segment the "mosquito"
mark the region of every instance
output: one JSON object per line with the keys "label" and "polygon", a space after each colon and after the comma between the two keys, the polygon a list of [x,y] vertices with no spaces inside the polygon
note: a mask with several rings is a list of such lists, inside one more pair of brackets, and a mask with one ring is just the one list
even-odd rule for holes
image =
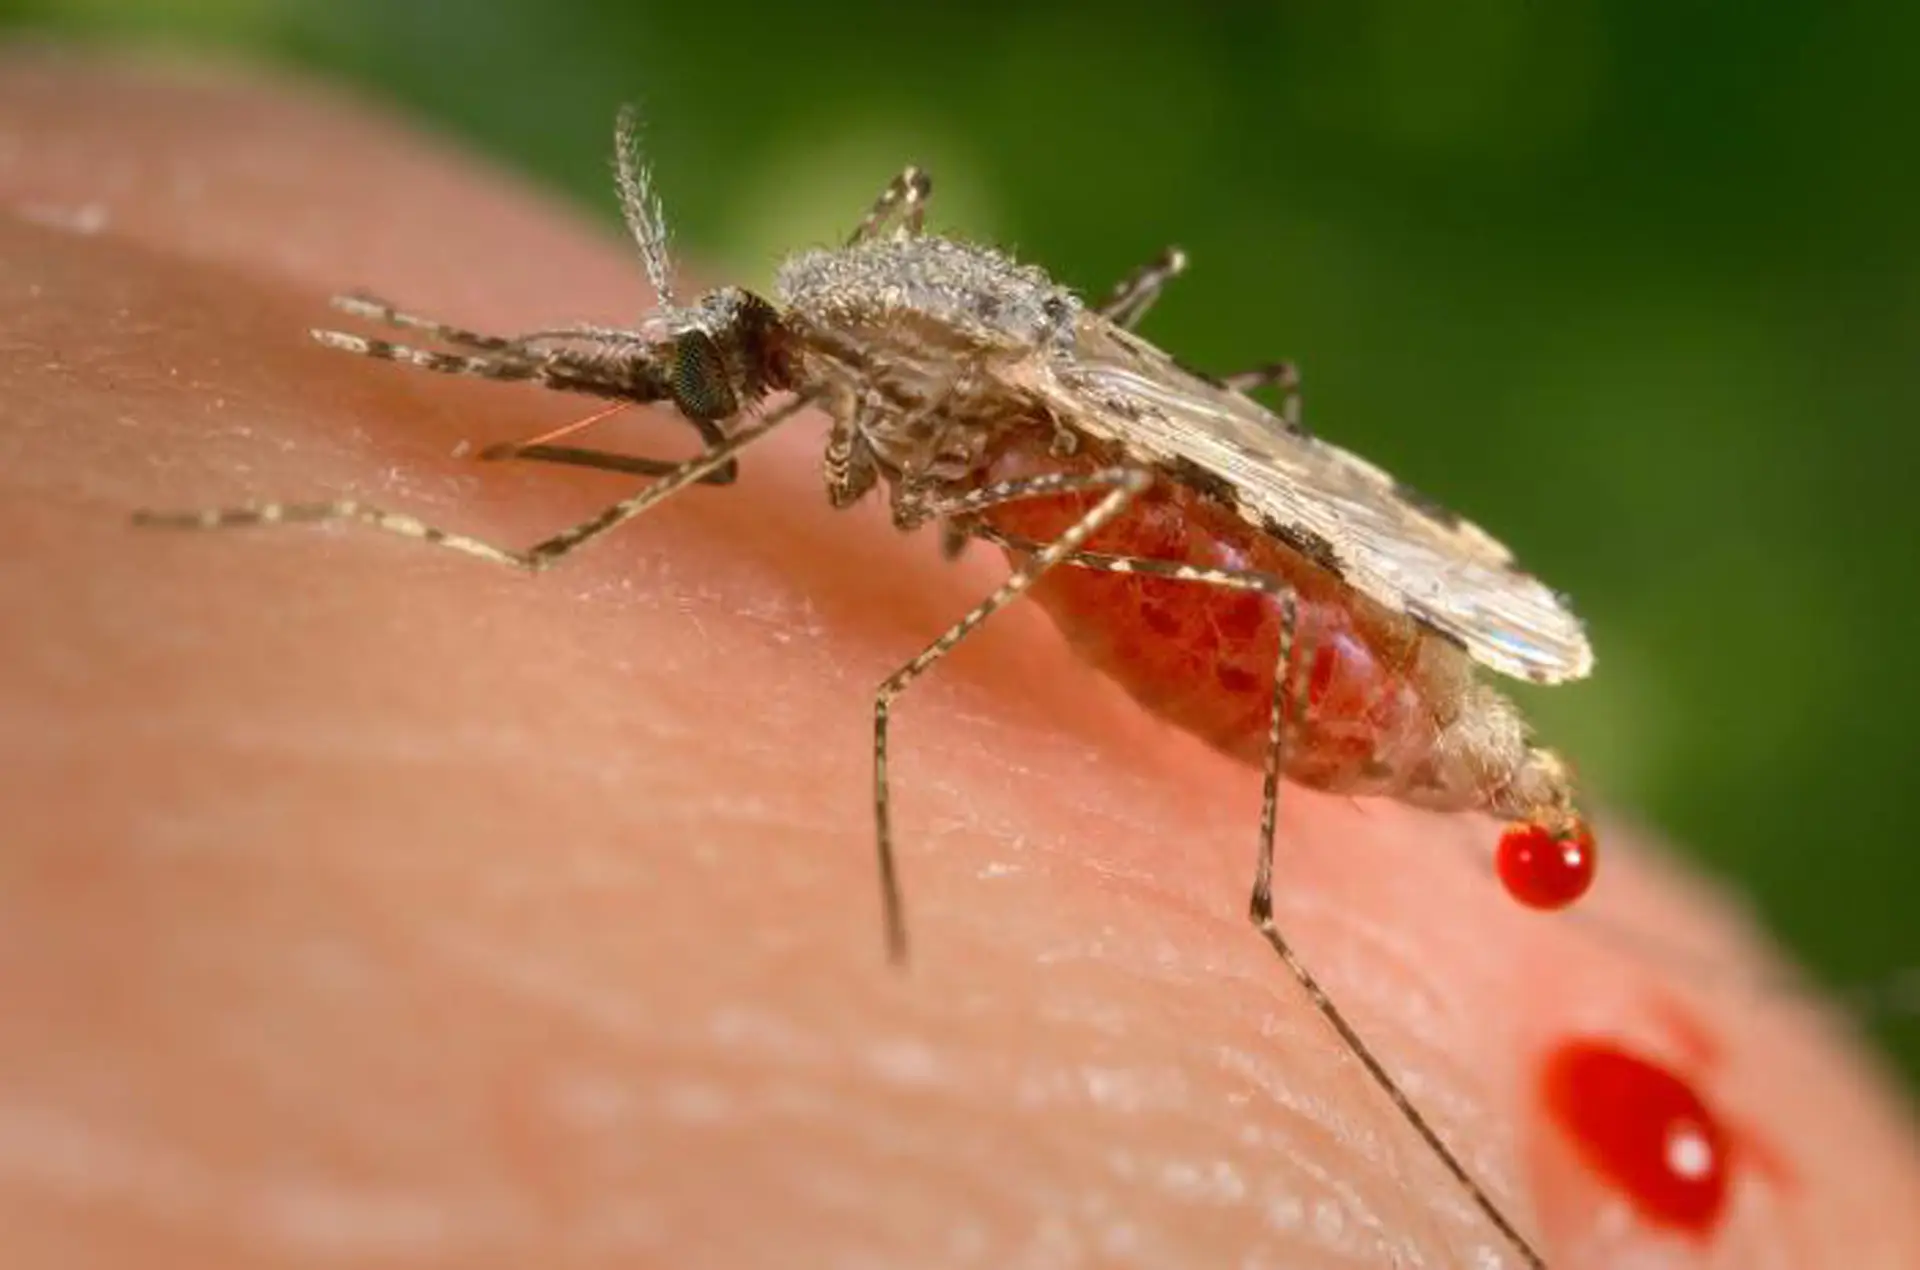
{"label": "mosquito", "polygon": [[[1285,363],[1219,379],[1188,370],[1134,331],[1186,258],[1170,248],[1095,305],[1000,251],[925,230],[931,179],[913,166],[894,176],[842,246],[796,252],[779,267],[772,300],[732,286],[680,303],[674,293],[663,213],[639,149],[633,110],[618,116],[614,167],[621,209],[659,303],[631,329],[576,325],[501,337],[472,332],[363,295],[336,298],[338,309],[445,346],[440,350],[330,329],[310,332],[325,347],[448,374],[537,383],[618,403],[667,403],[701,435],[702,454],[673,463],[553,443],[556,433],[484,452],[656,477],[642,490],[527,548],[504,547],[353,500],[135,514],[138,524],[203,529],[285,522],[352,521],[526,572],[541,572],[693,484],[731,481],[738,456],[809,407],[829,418],[822,473],[830,504],[847,508],[882,487],[899,530],[936,526],[950,555],[977,541],[1003,551],[1011,571],[993,591],[879,685],[873,703],[873,802],[886,949],[900,963],[908,952],[888,774],[890,722],[897,698],[994,613],[1030,592],[1087,658],[1156,713],[1262,768],[1262,800],[1249,917],[1322,1016],[1465,1193],[1530,1267],[1546,1263],[1419,1111],[1305,965],[1276,922],[1271,898],[1280,778],[1335,792],[1389,797],[1431,809],[1487,812],[1510,824],[1503,844],[1591,851],[1565,762],[1534,743],[1518,708],[1475,676],[1475,666],[1542,684],[1581,679],[1593,666],[1585,631],[1561,597],[1521,570],[1491,535],[1411,492],[1374,465],[1311,435],[1302,423],[1297,374]],[[1277,412],[1248,395],[1265,387],[1283,394]]]}

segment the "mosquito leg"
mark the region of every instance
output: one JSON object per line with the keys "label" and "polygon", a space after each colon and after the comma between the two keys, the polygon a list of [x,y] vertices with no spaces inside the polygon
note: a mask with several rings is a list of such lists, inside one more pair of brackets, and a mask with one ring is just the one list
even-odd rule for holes
{"label": "mosquito leg", "polygon": [[1137,269],[1117,286],[1097,311],[1100,316],[1121,327],[1131,329],[1137,325],[1168,283],[1184,271],[1189,260],[1180,248],[1170,246],[1151,262]]}
{"label": "mosquito leg", "polygon": [[897,213],[903,220],[907,233],[917,236],[923,232],[925,208],[931,194],[931,178],[917,166],[909,165],[893,178],[874,202],[866,215],[847,240],[847,246],[854,246],[875,237]]}
{"label": "mosquito leg", "polygon": [[1288,393],[1298,393],[1302,384],[1296,364],[1286,361],[1265,364],[1250,370],[1222,376],[1220,382],[1238,392],[1250,392],[1270,387],[1278,387]]}
{"label": "mosquito leg", "polygon": [[[1169,282],[1184,272],[1188,262],[1185,253],[1176,247],[1168,247],[1155,260],[1139,268],[1115,289],[1097,311],[1100,316],[1122,328],[1131,329],[1139,323]],[[1220,378],[1219,382],[1232,390],[1244,393],[1275,386],[1282,391],[1281,417],[1292,427],[1300,427],[1302,410],[1299,372],[1291,362],[1276,362]]]}
{"label": "mosquito leg", "polygon": [[[1313,1006],[1475,1205],[1533,1270],[1547,1270],[1544,1258],[1515,1226],[1419,1110],[1297,954],[1275,920],[1272,896],[1278,793],[1289,700],[1300,703],[1304,693],[1288,690],[1288,679],[1295,675],[1294,650],[1299,618],[1292,590],[1282,579],[1249,571],[1198,568],[1175,562],[1093,553],[1075,549],[1059,553],[1054,563],[1107,572],[1157,577],[1262,593],[1274,598],[1280,607],[1280,636],[1263,773],[1262,812],[1255,879],[1249,905],[1250,919],[1305,992]],[[1017,552],[1041,553],[1047,545],[1000,533],[987,526],[972,526],[972,535]],[[1311,664],[1311,657],[1301,657],[1302,666]]]}
{"label": "mosquito leg", "polygon": [[[1261,837],[1248,913],[1252,923],[1290,971],[1317,1010],[1408,1124],[1483,1215],[1532,1270],[1547,1270],[1545,1259],[1506,1214],[1409,1097],[1302,960],[1275,919],[1272,894],[1278,759],[1284,734],[1286,693],[1283,684],[1291,663],[1298,615],[1292,602],[1283,603],[1278,662],[1263,779],[1263,808]],[[1296,702],[1302,694],[1291,694]]]}
{"label": "mosquito leg", "polygon": [[1329,1024],[1414,1131],[1492,1225],[1532,1270],[1547,1270],[1545,1259],[1511,1221],[1409,1098],[1301,960],[1273,918],[1271,890],[1272,842],[1264,842],[1249,910],[1252,921],[1308,995],[1320,1015]]}
{"label": "mosquito leg", "polygon": [[892,961],[903,965],[907,956],[906,925],[893,845],[888,775],[889,717],[894,699],[998,610],[1027,590],[1033,582],[1126,508],[1135,496],[1151,484],[1151,474],[1139,468],[1117,467],[1082,474],[1058,473],[999,482],[951,499],[933,501],[918,509],[923,520],[965,516],[1005,503],[1036,497],[1105,492],[1099,501],[1052,542],[1044,545],[1012,572],[1002,584],[878,687],[874,701],[874,803],[877,831],[877,851],[887,946]]}
{"label": "mosquito leg", "polygon": [[810,403],[807,398],[800,398],[747,424],[720,445],[678,465],[652,485],[575,525],[522,550],[502,547],[480,539],[431,526],[411,516],[379,509],[353,500],[312,503],[275,503],[257,507],[220,508],[189,512],[138,511],[132,516],[135,525],[184,529],[214,529],[281,523],[360,522],[377,530],[425,542],[505,566],[533,572],[544,570],[594,539],[641,514],[687,486],[720,469],[747,446],[763,438]]}
{"label": "mosquito leg", "polygon": [[1265,388],[1278,388],[1281,394],[1281,417],[1291,428],[1302,427],[1303,400],[1301,389],[1301,375],[1293,362],[1281,361],[1222,377],[1220,382],[1236,392],[1248,393]]}
{"label": "mosquito leg", "polygon": [[[1136,327],[1170,281],[1185,271],[1189,260],[1181,249],[1169,246],[1153,261],[1139,268],[1115,288],[1097,311],[1100,316],[1120,327],[1130,329]],[[1291,362],[1274,362],[1248,371],[1222,377],[1219,382],[1232,390],[1245,393],[1268,387],[1280,388],[1282,394],[1281,415],[1288,425],[1296,428],[1301,425],[1302,409],[1299,372]]]}

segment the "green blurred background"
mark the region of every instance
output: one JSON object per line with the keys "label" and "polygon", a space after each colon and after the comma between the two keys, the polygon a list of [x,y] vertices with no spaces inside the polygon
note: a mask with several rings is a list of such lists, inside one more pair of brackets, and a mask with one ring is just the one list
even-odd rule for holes
{"label": "green blurred background", "polygon": [[[1087,5],[1043,0],[937,5],[615,0],[0,0],[6,26],[232,49],[362,84],[613,217],[606,162],[614,103],[638,99],[681,246],[747,281],[765,280],[782,248],[836,237],[904,160],[936,173],[935,223],[1012,246],[1083,290],[1098,291],[1170,240],[1195,261],[1149,321],[1149,334],[1196,364],[1223,371],[1286,355],[1305,367],[1309,421],[1518,543],[1527,564],[1576,596],[1600,653],[1593,682],[1528,695],[1544,731],[1578,759],[1590,788],[1687,841],[1831,982],[1867,980],[1920,961],[1909,897],[1920,885],[1920,851],[1899,807],[1920,780],[1920,595],[1920,37],[1920,5],[1873,2],[1688,3],[1684,0],[1391,0],[1379,3]],[[1920,1079],[1920,1023],[1878,1029],[1911,1076]]]}

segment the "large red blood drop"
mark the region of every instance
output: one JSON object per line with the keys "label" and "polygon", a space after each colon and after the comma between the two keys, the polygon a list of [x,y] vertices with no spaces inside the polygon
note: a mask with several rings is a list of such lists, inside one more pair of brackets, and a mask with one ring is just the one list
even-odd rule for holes
{"label": "large red blood drop", "polygon": [[1541,1074],[1542,1098],[1550,1120],[1570,1140],[1579,1156],[1603,1183],[1630,1202],[1643,1221],[1702,1238],[1712,1233],[1724,1215],[1732,1166],[1730,1133],[1692,1085],[1666,1068],[1605,1041],[1580,1039],[1562,1043],[1548,1057]]}

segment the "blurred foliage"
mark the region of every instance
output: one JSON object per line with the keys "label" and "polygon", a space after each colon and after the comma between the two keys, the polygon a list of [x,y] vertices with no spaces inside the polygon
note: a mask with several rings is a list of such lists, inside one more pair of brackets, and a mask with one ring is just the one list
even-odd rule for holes
{"label": "blurred foliage", "polygon": [[[1010,245],[1084,290],[1099,291],[1168,241],[1185,245],[1196,264],[1150,319],[1149,333],[1196,364],[1226,370],[1287,355],[1305,367],[1309,421],[1520,544],[1530,566],[1577,596],[1600,653],[1591,683],[1529,696],[1544,730],[1580,760],[1590,787],[1687,841],[1830,980],[1862,980],[1920,960],[1908,898],[1920,888],[1920,851],[1907,852],[1895,789],[1918,774],[1919,656],[1920,446],[1920,6],[1841,0],[1708,5],[1660,0],[1452,0],[1134,6],[995,0],[952,6],[739,0],[721,7],[626,0],[0,0],[7,25],[228,47],[361,83],[613,215],[605,163],[613,104],[639,99],[681,244],[747,280],[764,279],[781,249],[834,237],[908,158],[938,174],[935,222]],[[1920,1024],[1880,1029],[1920,1074]]]}

